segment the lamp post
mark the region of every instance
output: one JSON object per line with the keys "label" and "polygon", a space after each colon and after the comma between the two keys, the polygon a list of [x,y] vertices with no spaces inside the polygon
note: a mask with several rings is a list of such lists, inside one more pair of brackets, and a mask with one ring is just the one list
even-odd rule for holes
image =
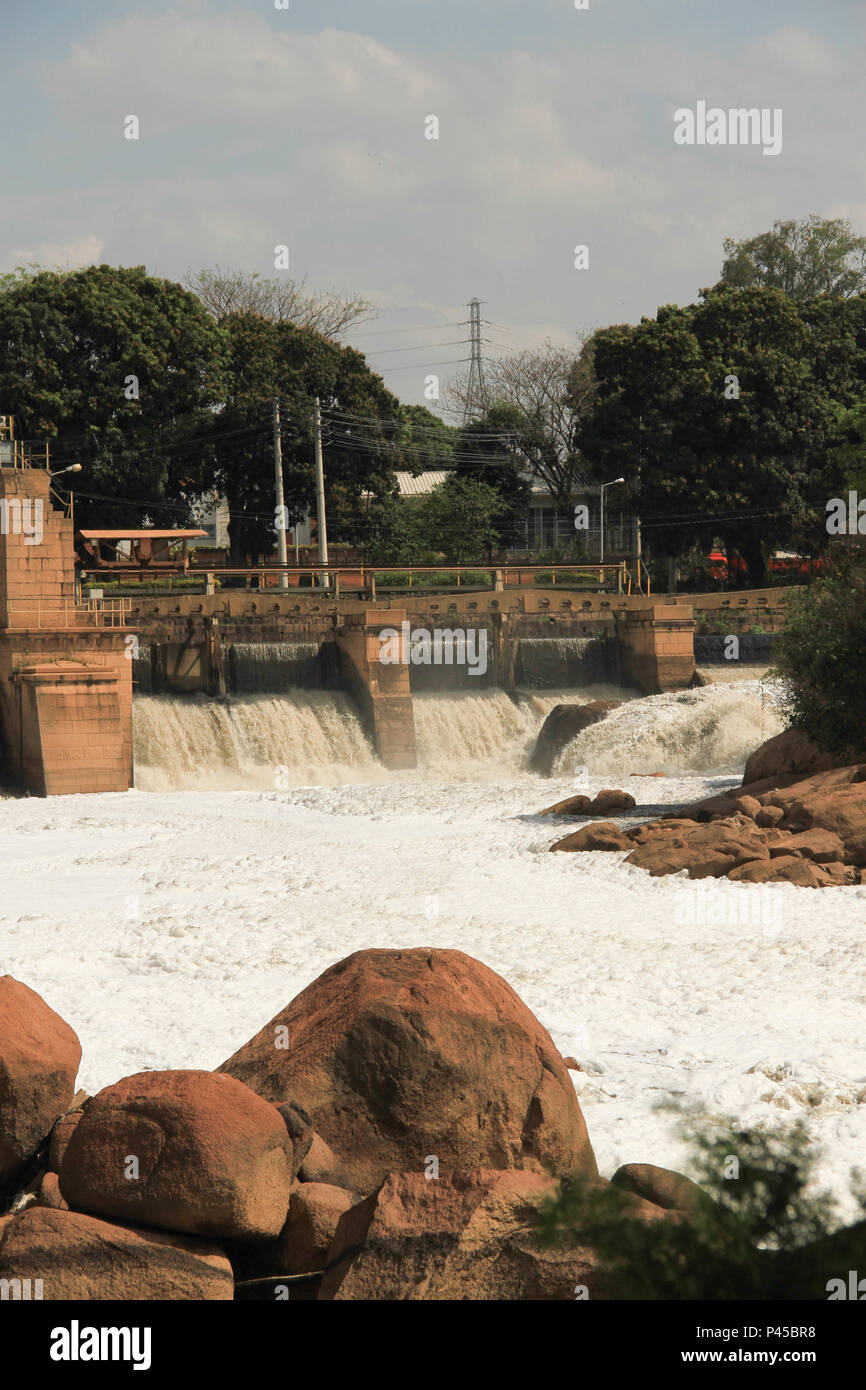
{"label": "lamp post", "polygon": [[615,485],[625,483],[624,477],[620,477],[607,483],[601,484],[600,489],[600,563],[604,563],[604,497],[605,489]]}

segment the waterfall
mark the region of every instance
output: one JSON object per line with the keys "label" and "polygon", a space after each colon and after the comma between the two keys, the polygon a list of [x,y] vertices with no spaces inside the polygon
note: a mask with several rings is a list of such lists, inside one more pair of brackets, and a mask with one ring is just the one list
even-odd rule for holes
{"label": "waterfall", "polygon": [[337,784],[348,781],[372,781],[382,771],[352,703],[342,692],[290,691],[278,697],[250,695],[219,702],[202,697],[137,696],[133,704],[135,784],[143,790],[249,787],[272,788],[282,785]]}
{"label": "waterfall", "polygon": [[523,687],[546,688],[561,686],[581,686],[590,681],[605,681],[613,675],[609,645],[602,637],[565,637],[535,637],[519,639],[516,666],[518,684]]}
{"label": "waterfall", "polygon": [[612,777],[649,772],[733,773],[741,771],[748,755],[764,741],[782,731],[784,724],[778,705],[780,690],[777,681],[741,681],[633,699],[614,710],[602,721],[584,730],[564,749],[553,772],[562,776],[578,768]]}
{"label": "waterfall", "polygon": [[227,672],[231,690],[236,694],[261,693],[283,693],[293,688],[316,689],[321,688],[322,682],[319,661],[319,644],[315,641],[291,641],[260,643],[233,643],[228,651]]}

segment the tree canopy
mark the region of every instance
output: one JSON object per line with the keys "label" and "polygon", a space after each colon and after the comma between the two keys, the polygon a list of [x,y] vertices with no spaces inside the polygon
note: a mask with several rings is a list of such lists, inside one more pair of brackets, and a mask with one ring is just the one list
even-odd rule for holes
{"label": "tree canopy", "polygon": [[855,236],[848,218],[829,219],[811,215],[803,220],[776,220],[771,231],[740,241],[728,238],[724,242],[725,260],[722,269],[722,281],[742,289],[758,286],[780,289],[792,298],[804,300],[825,296],[847,298],[866,292],[866,237]]}
{"label": "tree canopy", "polygon": [[175,283],[147,275],[145,267],[117,268],[103,265],[70,272],[31,271],[5,277],[0,289],[0,399],[6,412],[14,414],[19,437],[57,439],[56,466],[79,460],[86,466],[79,485],[83,512],[91,523],[134,522],[145,508],[153,518],[169,521],[183,511],[182,498],[205,482],[202,448],[184,443],[210,434],[223,389],[224,338],[196,298]]}

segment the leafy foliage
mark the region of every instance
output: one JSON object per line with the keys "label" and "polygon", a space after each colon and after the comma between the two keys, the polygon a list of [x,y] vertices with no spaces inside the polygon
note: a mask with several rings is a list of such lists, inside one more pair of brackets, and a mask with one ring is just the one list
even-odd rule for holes
{"label": "leafy foliage", "polygon": [[838,406],[861,397],[866,370],[866,296],[852,301],[799,304],[775,289],[737,289],[724,285],[703,293],[698,305],[668,306],[636,326],[606,329],[595,336],[595,368],[598,384],[594,409],[580,432],[579,444],[597,469],[624,474],[639,499],[645,538],[654,553],[683,554],[698,540],[706,548],[720,536],[729,554],[738,553],[747,561],[749,583],[759,586],[764,581],[766,549],[781,544],[807,548],[825,543],[825,504],[839,484],[839,466],[827,455],[838,431]]}
{"label": "leafy foliage", "polygon": [[[61,438],[53,457],[56,467],[79,460],[87,469],[81,480],[79,515],[91,524],[139,523],[143,509],[155,519],[174,519],[185,495],[205,483],[205,457],[200,441],[213,427],[213,410],[221,397],[224,360],[222,335],[196,299],[174,283],[146,275],[145,268],[92,267],[74,272],[29,271],[6,277],[0,289],[0,398],[5,412],[15,413],[19,438]],[[128,394],[127,378],[139,380],[138,398]],[[179,442],[197,440],[192,448]]]}
{"label": "leafy foliage", "polygon": [[861,557],[843,554],[830,574],[795,596],[788,608],[784,630],[777,637],[777,663],[786,683],[785,710],[790,725],[803,728],[821,749],[845,756],[851,750],[866,751],[866,565]]}
{"label": "leafy foliage", "polygon": [[725,258],[721,278],[732,286],[749,288],[759,286],[779,289],[793,298],[807,300],[823,295],[845,298],[866,292],[866,237],[855,236],[850,221],[844,218],[827,219],[813,215],[801,220],[776,220],[771,231],[739,242],[729,238],[724,241]]}
{"label": "leafy foliage", "polygon": [[[590,1247],[598,1256],[612,1298],[651,1300],[778,1300],[826,1297],[826,1280],[846,1273],[852,1248],[866,1254],[866,1222],[836,1233],[835,1201],[825,1192],[813,1190],[816,1153],[801,1122],[774,1134],[738,1128],[732,1123],[712,1125],[693,1115],[682,1127],[692,1147],[696,1177],[705,1194],[684,1217],[649,1220],[636,1218],[617,1187],[604,1188],[572,1180],[561,1185],[560,1193],[541,1208],[539,1234],[543,1243],[552,1247],[567,1244]],[[866,1211],[863,1189],[856,1191],[861,1207]]]}

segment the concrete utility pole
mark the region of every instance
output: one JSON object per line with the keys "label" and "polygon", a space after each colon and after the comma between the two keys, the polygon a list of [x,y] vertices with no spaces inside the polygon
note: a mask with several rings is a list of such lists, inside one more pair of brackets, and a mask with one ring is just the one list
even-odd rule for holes
{"label": "concrete utility pole", "polygon": [[[284,499],[282,464],[280,410],[279,399],[275,398],[273,402],[274,454],[277,513],[277,531],[278,553],[280,565],[285,567],[287,563],[286,518]],[[284,568],[280,574],[279,588],[284,591],[288,590],[288,576]]]}
{"label": "concrete utility pole", "polygon": [[610,482],[601,484],[600,489],[600,534],[599,557],[600,562],[604,563],[604,495],[606,488],[626,482],[622,476]]}
{"label": "concrete utility pole", "polygon": [[[328,561],[328,548],[326,522],[322,446],[322,430],[320,400],[318,395],[315,399],[315,451],[318,547],[320,563],[326,565]],[[327,572],[321,572],[320,581],[323,587],[329,588],[329,576]]]}

